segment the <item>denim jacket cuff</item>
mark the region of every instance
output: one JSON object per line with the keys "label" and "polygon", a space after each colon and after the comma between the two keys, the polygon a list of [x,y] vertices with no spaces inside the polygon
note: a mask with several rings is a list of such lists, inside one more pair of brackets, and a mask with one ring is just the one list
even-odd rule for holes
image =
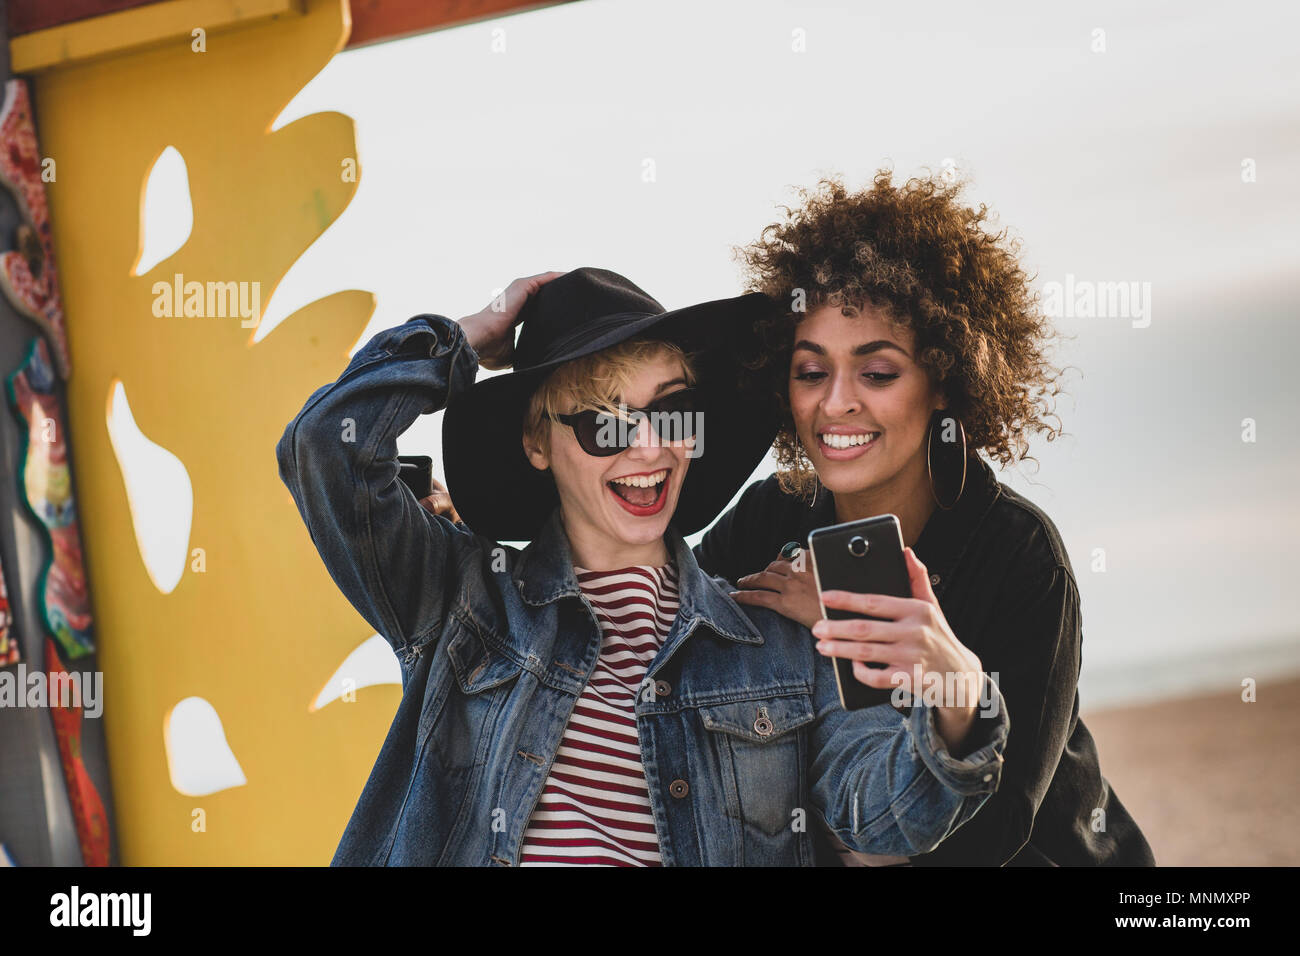
{"label": "denim jacket cuff", "polygon": [[998,787],[1003,765],[1003,757],[1009,730],[1009,720],[1005,701],[995,681],[985,673],[986,688],[965,744],[976,748],[961,759],[954,758],[938,733],[935,723],[935,708],[922,701],[915,702],[910,717],[910,728],[917,751],[929,770],[951,791],[965,795],[994,792]]}
{"label": "denim jacket cuff", "polygon": [[388,356],[404,353],[433,358],[441,358],[451,354],[454,360],[462,356],[471,362],[473,370],[477,370],[479,359],[477,352],[469,345],[462,327],[458,322],[441,315],[426,313],[414,316],[401,325],[383,331],[375,335],[364,347]]}

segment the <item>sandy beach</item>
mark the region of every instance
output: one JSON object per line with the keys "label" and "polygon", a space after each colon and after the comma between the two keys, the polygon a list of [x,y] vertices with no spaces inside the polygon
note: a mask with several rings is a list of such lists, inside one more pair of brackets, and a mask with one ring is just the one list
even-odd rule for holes
{"label": "sandy beach", "polygon": [[1300,864],[1300,802],[1296,799],[1300,777],[1300,678],[1259,686],[1256,703],[1244,703],[1238,693],[1168,700],[1145,705],[1093,711],[1083,709],[1081,716],[1097,741],[1102,771],[1144,831],[1160,866],[1219,865],[1279,866]]}

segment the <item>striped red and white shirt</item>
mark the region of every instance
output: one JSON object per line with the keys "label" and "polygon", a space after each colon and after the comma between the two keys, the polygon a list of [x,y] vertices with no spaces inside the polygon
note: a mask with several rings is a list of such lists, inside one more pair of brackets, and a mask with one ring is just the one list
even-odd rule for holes
{"label": "striped red and white shirt", "polygon": [[661,567],[637,566],[610,571],[591,571],[574,566],[578,581],[600,624],[602,643],[597,664],[574,709],[539,800],[524,835],[521,865],[596,865],[657,866],[661,863],[633,710],[644,676],[671,628],[678,609],[677,569],[670,563]]}

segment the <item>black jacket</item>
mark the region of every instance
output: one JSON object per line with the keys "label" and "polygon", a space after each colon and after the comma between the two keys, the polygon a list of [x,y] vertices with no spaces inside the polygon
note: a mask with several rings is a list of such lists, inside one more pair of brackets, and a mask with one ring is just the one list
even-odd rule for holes
{"label": "black jacket", "polygon": [[[1078,717],[1077,683],[1081,657],[1080,600],[1074,576],[1057,528],[1040,508],[999,482],[987,462],[972,456],[965,489],[952,511],[935,510],[913,549],[931,573],[931,584],[955,636],[978,655],[986,672],[997,676],[1012,721],[1000,788],[979,812],[932,853],[912,859],[915,865],[1154,865],[1153,855],[1141,831],[1102,776],[1093,739]],[[722,516],[695,549],[700,566],[731,581],[765,568],[788,540],[805,544],[810,530],[836,523],[831,493],[821,486],[813,506],[781,491],[774,476],[749,486],[735,507]]]}

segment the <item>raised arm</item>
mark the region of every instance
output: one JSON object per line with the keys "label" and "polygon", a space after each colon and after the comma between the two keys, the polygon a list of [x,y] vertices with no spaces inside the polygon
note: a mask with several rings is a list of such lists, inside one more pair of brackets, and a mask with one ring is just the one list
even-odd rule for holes
{"label": "raised arm", "polygon": [[276,444],[280,473],[332,578],[361,615],[383,636],[404,661],[440,631],[450,591],[459,579],[458,570],[483,539],[445,517],[426,512],[400,478],[396,439],[421,415],[442,409],[453,396],[472,386],[479,364],[488,369],[508,368],[513,359],[513,331],[524,303],[539,287],[562,273],[550,272],[514,280],[487,308],[456,322],[440,315],[422,314],[393,329],[378,333],[355,355],[338,380],[315,391]]}
{"label": "raised arm", "polygon": [[459,324],[439,315],[422,314],[374,336],[354,357],[336,381],[315,391],[285,430],[276,447],[280,473],[334,582],[368,623],[403,657],[437,632],[443,619],[447,587],[461,556],[475,544],[472,536],[446,519],[427,514],[400,478],[396,439],[421,415],[441,409],[452,396],[473,384],[479,360]]}

